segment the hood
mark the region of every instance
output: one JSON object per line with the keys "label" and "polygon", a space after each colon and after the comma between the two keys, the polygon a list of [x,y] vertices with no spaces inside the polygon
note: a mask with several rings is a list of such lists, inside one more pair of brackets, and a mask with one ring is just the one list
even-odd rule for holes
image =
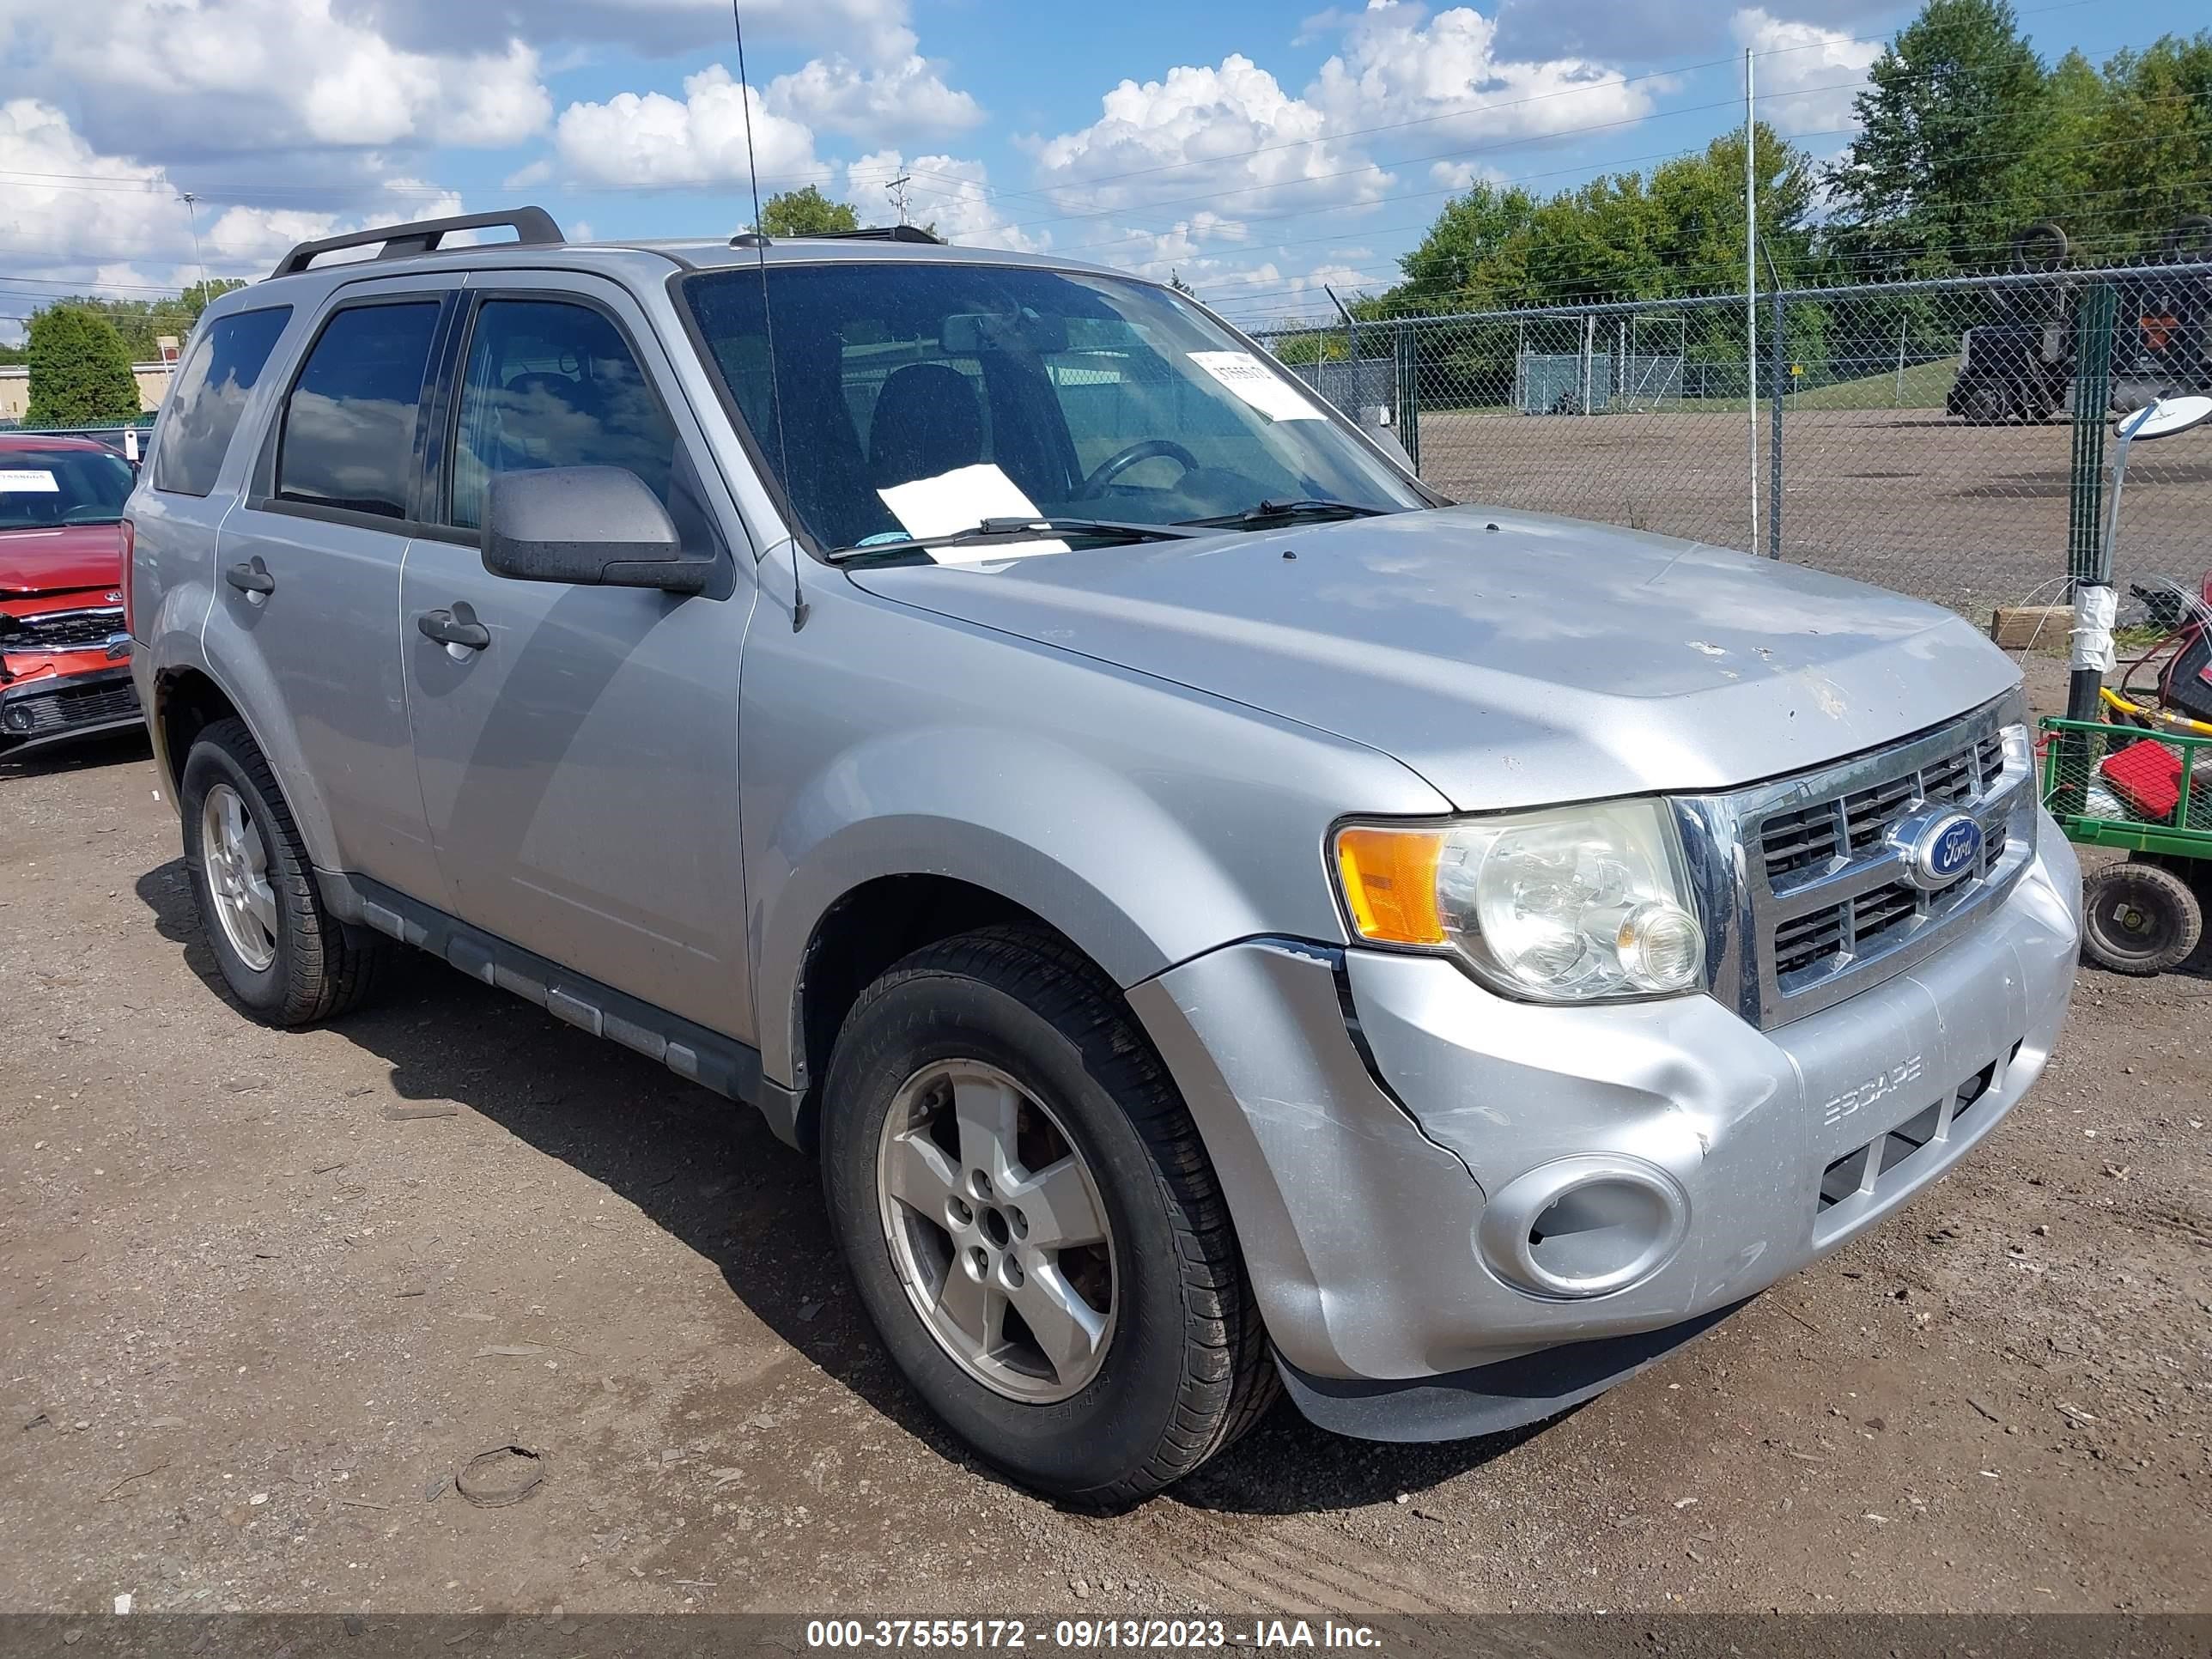
{"label": "hood", "polygon": [[1633,793],[1718,789],[1805,769],[1933,726],[2002,694],[2019,679],[2010,660],[1954,613],[1823,573],[1691,543],[1565,519],[1461,507],[1218,539],[1062,552],[979,564],[853,568],[851,580],[874,594],[1199,689],[1393,754],[1464,811],[1529,805]]}
{"label": "hood", "polygon": [[118,525],[70,525],[54,528],[0,530],[0,593],[33,593],[92,588],[115,589],[121,578],[121,532]]}

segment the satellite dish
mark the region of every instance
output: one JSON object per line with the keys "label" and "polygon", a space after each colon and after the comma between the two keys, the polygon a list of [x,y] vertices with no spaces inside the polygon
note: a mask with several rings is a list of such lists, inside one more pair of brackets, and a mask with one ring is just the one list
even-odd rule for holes
{"label": "satellite dish", "polygon": [[2212,397],[2192,395],[2162,398],[2124,418],[2119,426],[2119,435],[2130,441],[2148,441],[2176,435],[2212,418]]}

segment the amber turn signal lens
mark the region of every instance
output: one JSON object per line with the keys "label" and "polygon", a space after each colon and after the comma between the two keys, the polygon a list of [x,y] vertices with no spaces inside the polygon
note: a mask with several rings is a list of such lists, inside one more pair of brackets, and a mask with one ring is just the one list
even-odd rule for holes
{"label": "amber turn signal lens", "polygon": [[1412,945],[1440,945],[1448,942],[1437,902],[1437,874],[1446,836],[1442,830],[1354,827],[1338,832],[1336,854],[1343,890],[1358,933],[1369,940]]}

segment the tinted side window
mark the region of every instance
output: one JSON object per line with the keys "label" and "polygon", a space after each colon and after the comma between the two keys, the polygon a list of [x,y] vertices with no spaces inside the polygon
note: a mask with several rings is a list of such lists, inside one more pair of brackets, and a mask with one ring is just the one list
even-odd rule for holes
{"label": "tinted side window", "polygon": [[439,301],[355,306],[333,314],[315,343],[287,402],[277,460],[276,493],[280,499],[399,519],[408,516],[414,478],[414,441],[426,368],[441,310]]}
{"label": "tinted side window", "polygon": [[453,457],[450,523],[471,529],[479,524],[485,487],[491,476],[519,471],[577,465],[613,465],[635,472],[668,505],[676,456],[677,435],[617,326],[606,316],[587,306],[556,301],[489,300],[477,312],[461,389]]}
{"label": "tinted side window", "polygon": [[291,307],[280,307],[233,313],[210,324],[180,372],[170,396],[153,465],[153,487],[159,490],[202,496],[209,495],[252,391],[291,314]]}

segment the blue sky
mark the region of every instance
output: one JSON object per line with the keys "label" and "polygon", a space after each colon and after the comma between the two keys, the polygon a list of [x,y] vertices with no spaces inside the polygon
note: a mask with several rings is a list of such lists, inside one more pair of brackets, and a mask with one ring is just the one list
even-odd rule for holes
{"label": "blue sky", "polygon": [[[0,337],[42,297],[78,288],[146,297],[210,274],[258,275],[291,240],[364,223],[541,201],[574,234],[611,237],[725,234],[749,219],[743,125],[750,110],[764,190],[809,181],[879,222],[894,216],[884,185],[905,173],[911,214],[963,241],[1047,250],[1185,279],[1232,314],[1249,320],[1325,306],[1319,285],[1376,289],[1448,196],[1476,175],[1559,188],[1600,171],[1696,149],[1741,118],[1741,52],[1757,51],[1763,116],[1823,155],[1847,141],[1850,94],[1881,41],[1915,9],[1857,0],[1491,0],[1486,9],[1379,0],[1318,11],[1243,0],[1023,5],[1006,0],[744,0],[751,87],[740,88],[726,0],[141,0],[69,8],[50,0],[0,1]],[[2021,4],[2021,20],[2047,58],[2077,46],[2094,58],[2203,24],[2202,7],[2176,0]]]}

